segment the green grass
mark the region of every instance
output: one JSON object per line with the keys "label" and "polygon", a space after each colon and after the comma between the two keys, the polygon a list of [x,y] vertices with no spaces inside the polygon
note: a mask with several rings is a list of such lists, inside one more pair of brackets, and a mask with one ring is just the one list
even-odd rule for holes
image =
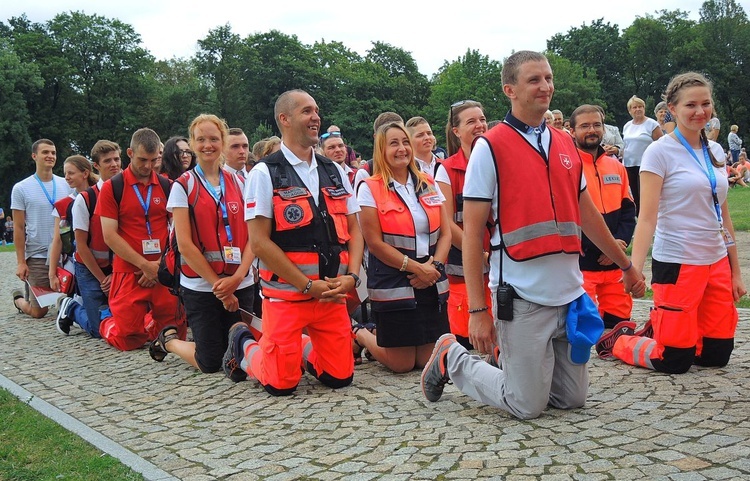
{"label": "green grass", "polygon": [[8,391],[0,389],[0,480],[13,481],[74,480],[78,481],[121,480],[143,480],[142,476],[110,456],[103,453],[76,435],[68,431],[19,400]]}
{"label": "green grass", "polygon": [[729,190],[727,201],[735,231],[750,231],[750,188],[736,187]]}
{"label": "green grass", "polygon": [[15,246],[13,245],[0,245],[0,252],[15,252]]}

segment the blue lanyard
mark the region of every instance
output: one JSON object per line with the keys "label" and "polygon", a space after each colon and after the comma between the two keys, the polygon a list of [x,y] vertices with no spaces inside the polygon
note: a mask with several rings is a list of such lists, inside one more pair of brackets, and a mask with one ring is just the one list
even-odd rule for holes
{"label": "blue lanyard", "polygon": [[140,192],[137,184],[133,184],[133,188],[144,211],[147,231],[149,238],[153,237],[150,224],[149,211],[152,193],[153,184],[149,185],[147,193],[147,198],[145,202]]}
{"label": "blue lanyard", "polygon": [[[721,227],[723,225],[722,222],[721,208],[718,197],[717,190],[717,182],[706,144],[701,142],[705,166],[705,173],[709,181],[712,192],[712,197],[718,221]],[[675,128],[674,132],[676,137],[695,160],[702,169],[702,165],[695,152],[680,132],[678,128]]]}
{"label": "blue lanyard", "polygon": [[196,165],[194,169],[197,174],[204,184],[206,188],[210,193],[221,209],[224,227],[225,227],[228,241],[231,246],[233,239],[230,225],[229,223],[225,200],[225,194],[226,190],[224,177],[221,171],[219,173],[220,193],[217,193],[214,187],[208,182],[202,169],[199,165]]}
{"label": "blue lanyard", "polygon": [[46,197],[50,203],[54,210],[56,195],[56,183],[53,175],[52,180],[53,188],[53,192],[51,197],[37,173],[35,173],[34,176],[37,181],[42,189]]}

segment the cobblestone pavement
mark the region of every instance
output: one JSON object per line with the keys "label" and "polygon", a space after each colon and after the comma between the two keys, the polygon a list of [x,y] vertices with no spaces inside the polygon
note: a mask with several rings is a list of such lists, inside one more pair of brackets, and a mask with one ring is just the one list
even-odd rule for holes
{"label": "cobblestone pavement", "polygon": [[[724,369],[693,368],[687,375],[669,376],[597,359],[590,363],[591,386],[586,407],[572,411],[547,410],[539,419],[521,422],[498,410],[480,405],[449,386],[439,403],[426,402],[419,388],[419,372],[395,376],[373,361],[357,367],[353,386],[336,391],[327,389],[308,376],[304,376],[295,396],[273,399],[254,382],[232,383],[221,374],[201,375],[171,355],[162,363],[151,362],[146,349],[122,354],[74,329],[67,339],[55,330],[52,318],[34,320],[15,314],[7,293],[0,301],[0,373],[29,391],[182,480],[327,479],[499,479],[596,480],[611,479],[718,480],[750,478],[750,404],[748,400],[750,312],[743,312],[731,363]],[[0,254],[0,288],[5,294],[17,285],[14,253]],[[645,319],[648,303],[638,302],[634,318]]]}

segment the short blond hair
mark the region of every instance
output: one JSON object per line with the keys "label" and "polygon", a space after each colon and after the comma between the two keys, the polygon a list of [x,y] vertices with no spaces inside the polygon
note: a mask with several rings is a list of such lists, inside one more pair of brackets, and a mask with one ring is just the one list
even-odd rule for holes
{"label": "short blond hair", "polygon": [[635,104],[643,106],[645,109],[645,101],[635,95],[634,95],[628,100],[627,104],[627,108],[628,110]]}

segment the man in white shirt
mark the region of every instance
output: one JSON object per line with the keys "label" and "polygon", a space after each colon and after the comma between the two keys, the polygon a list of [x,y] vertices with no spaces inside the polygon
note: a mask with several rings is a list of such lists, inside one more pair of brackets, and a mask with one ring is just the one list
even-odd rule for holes
{"label": "man in white shirt", "polygon": [[[63,178],[52,173],[56,162],[56,149],[54,143],[47,139],[40,139],[33,143],[31,155],[36,167],[35,174],[15,184],[12,190],[11,205],[15,227],[14,232],[14,241],[18,267],[15,275],[29,285],[50,289],[48,273],[48,249],[52,241],[55,219],[51,214],[55,203],[73,192]],[[16,308],[21,312],[35,318],[44,317],[48,311],[48,307],[41,307],[32,293],[31,295],[26,285],[26,294],[19,290],[13,290],[13,301]]]}
{"label": "man in white shirt", "polygon": [[[536,418],[548,405],[561,409],[572,409],[584,405],[588,387],[587,355],[603,330],[601,319],[597,339],[587,339],[587,349],[572,344],[567,328],[569,307],[587,296],[582,287],[583,278],[578,265],[581,229],[622,270],[626,290],[642,297],[645,287],[643,275],[632,265],[611,234],[588,194],[579,156],[569,135],[546,126],[543,119],[554,92],[551,68],[545,56],[536,52],[518,51],[506,60],[502,70],[503,90],[511,102],[511,111],[503,122],[477,139],[468,164],[464,189],[464,215],[463,264],[469,302],[469,338],[472,345],[481,352],[489,354],[500,344],[502,370],[495,368],[478,356],[471,356],[451,333],[441,336],[422,374],[422,389],[427,399],[434,402],[440,399],[445,383],[451,381],[462,392],[481,402],[500,408],[521,419]],[[493,294],[493,309],[486,304],[483,270],[484,258],[483,239],[488,217],[499,221],[492,232],[489,287]],[[548,189],[529,189],[526,180],[548,170]]]}
{"label": "man in white shirt", "polygon": [[[363,241],[356,218],[359,209],[349,181],[339,165],[315,153],[320,125],[320,118],[315,100],[304,90],[292,90],[279,95],[274,109],[277,125],[282,134],[281,149],[267,157],[251,171],[245,189],[245,215],[251,235],[251,247],[258,259],[263,297],[263,334],[259,341],[254,339],[246,325],[238,322],[229,331],[229,346],[224,358],[224,372],[235,382],[242,381],[249,374],[260,382],[268,393],[277,397],[293,394],[302,375],[300,366],[328,387],[339,388],[352,383],[354,362],[352,348],[351,325],[345,302],[346,295],[359,284],[358,272],[362,261]],[[309,337],[303,334],[305,328]]]}
{"label": "man in white shirt", "polygon": [[225,161],[224,169],[229,172],[236,174],[244,179],[246,176],[246,165],[249,154],[249,142],[247,137],[241,128],[229,128],[228,146],[225,152]]}

